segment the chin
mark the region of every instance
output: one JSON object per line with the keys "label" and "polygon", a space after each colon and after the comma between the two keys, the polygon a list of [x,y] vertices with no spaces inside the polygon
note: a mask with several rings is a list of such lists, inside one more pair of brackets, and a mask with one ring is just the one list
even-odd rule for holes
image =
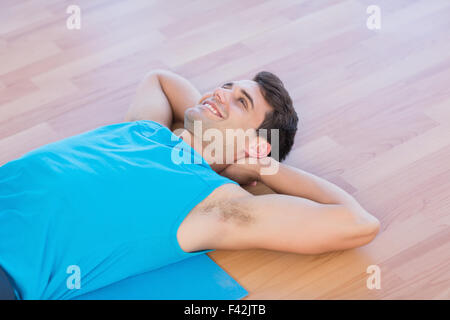
{"label": "chin", "polygon": [[200,105],[197,105],[186,110],[185,113],[185,119],[188,119],[189,121],[202,120],[206,119],[206,118]]}
{"label": "chin", "polygon": [[204,109],[200,108],[193,107],[185,111],[185,127],[188,123],[193,129],[194,121],[201,121],[202,125],[202,129],[208,128],[212,128],[217,127],[217,126],[216,122],[211,119],[206,115]]}

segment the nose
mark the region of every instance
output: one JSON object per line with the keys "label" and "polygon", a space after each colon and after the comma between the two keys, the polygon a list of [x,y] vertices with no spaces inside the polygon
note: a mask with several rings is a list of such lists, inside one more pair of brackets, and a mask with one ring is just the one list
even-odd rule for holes
{"label": "nose", "polygon": [[224,104],[226,100],[226,95],[227,95],[224,91],[228,90],[223,88],[222,88],[218,88],[214,91],[213,95],[214,97],[219,103]]}

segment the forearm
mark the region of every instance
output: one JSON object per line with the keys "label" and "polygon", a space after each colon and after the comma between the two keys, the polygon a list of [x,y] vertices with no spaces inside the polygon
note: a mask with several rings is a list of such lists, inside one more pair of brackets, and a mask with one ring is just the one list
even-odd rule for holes
{"label": "forearm", "polygon": [[157,73],[153,71],[148,73],[138,86],[136,94],[125,117],[125,121],[133,121],[145,119],[158,122],[168,127],[170,127],[173,118],[171,106],[167,98],[162,89]]}
{"label": "forearm", "polygon": [[184,122],[184,114],[185,110],[197,104],[201,97],[200,93],[188,80],[173,72],[166,70],[157,70],[158,79],[162,89],[171,107],[173,116],[173,122]]}
{"label": "forearm", "polygon": [[354,208],[363,209],[353,197],[345,191],[336,185],[322,178],[297,168],[280,163],[277,173],[266,175],[260,175],[260,180],[274,191],[278,193],[306,198],[323,204],[340,204]]}

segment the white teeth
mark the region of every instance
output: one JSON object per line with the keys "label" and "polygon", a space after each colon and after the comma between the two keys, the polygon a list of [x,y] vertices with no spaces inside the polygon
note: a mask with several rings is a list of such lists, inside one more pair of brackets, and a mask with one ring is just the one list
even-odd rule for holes
{"label": "white teeth", "polygon": [[206,103],[204,105],[215,114],[218,115],[218,112],[210,105]]}

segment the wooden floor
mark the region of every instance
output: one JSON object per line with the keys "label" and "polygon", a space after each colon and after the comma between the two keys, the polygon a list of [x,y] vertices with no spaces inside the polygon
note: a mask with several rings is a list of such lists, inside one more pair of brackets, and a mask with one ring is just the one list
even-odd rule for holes
{"label": "wooden floor", "polygon": [[[450,299],[450,0],[331,0],[327,1],[279,0],[264,1],[254,0],[139,1],[103,0],[2,0],[0,8],[0,165],[36,147],[103,125],[121,122],[142,76],[151,68],[167,68],[186,76],[203,92],[227,80],[250,78],[259,70],[269,70],[279,75],[292,95],[301,122],[294,149],[286,162],[332,181],[350,193],[369,211],[381,220],[382,230],[373,242],[358,249],[313,256],[291,254],[262,250],[212,252],[208,255],[248,290],[247,299]],[[67,8],[71,3],[81,6],[81,30],[66,29]],[[375,3],[381,8],[381,30],[370,30],[366,27],[367,7]],[[375,264],[381,269],[381,289],[368,290],[366,268]]]}

